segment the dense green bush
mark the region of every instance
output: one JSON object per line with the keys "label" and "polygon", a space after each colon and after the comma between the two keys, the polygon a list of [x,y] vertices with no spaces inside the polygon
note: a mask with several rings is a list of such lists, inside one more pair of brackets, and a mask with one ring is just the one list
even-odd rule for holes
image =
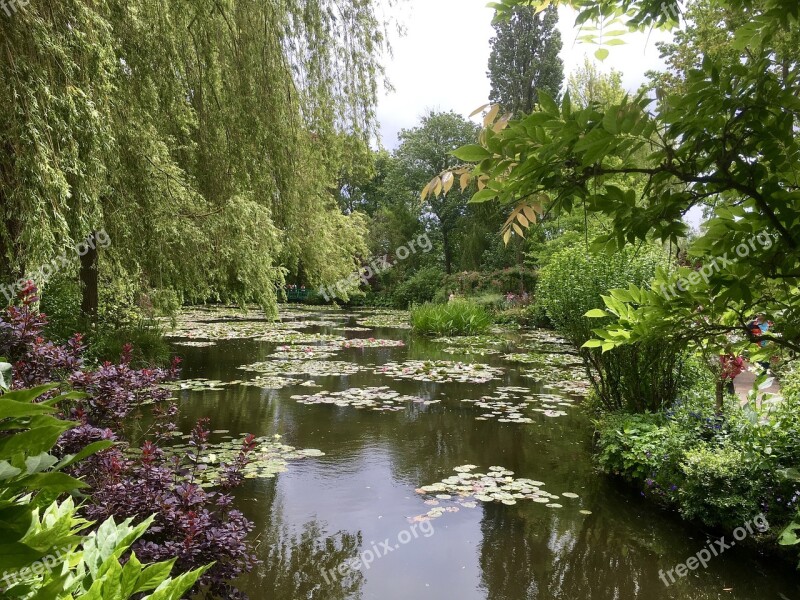
{"label": "dense green bush", "polygon": [[606,413],[597,421],[598,463],[605,472],[618,475],[633,483],[647,495],[676,508],[685,518],[699,521],[707,525],[729,529],[740,525],[761,513],[766,516],[776,535],[791,522],[800,504],[800,482],[782,475],[800,463],[800,397],[791,385],[782,403],[757,409],[750,406],[740,407],[738,398],[729,395],[724,418],[716,414],[713,386],[706,383],[686,395],[667,411],[641,414]]}
{"label": "dense green bush", "polygon": [[[665,260],[663,252],[657,247],[645,247],[635,250],[630,249],[611,255],[592,254],[578,246],[557,252],[540,274],[537,290],[537,305],[552,322],[558,331],[578,348],[593,337],[592,329],[602,327],[602,320],[584,317],[588,311],[603,306],[602,297],[609,289],[647,284],[653,277],[657,266]],[[668,338],[619,348],[604,353],[597,349],[581,349],[581,356],[590,369],[593,386],[602,405],[609,410],[625,409],[637,412],[648,410],[654,411],[670,404],[675,399],[683,357],[682,349]]]}
{"label": "dense green bush", "polygon": [[424,267],[417,271],[407,279],[402,282],[395,288],[391,294],[392,303],[394,307],[406,309],[413,304],[420,304],[432,301],[442,286],[444,278],[444,272],[437,267]]}
{"label": "dense green bush", "polygon": [[474,302],[465,300],[455,300],[445,304],[435,304],[429,303],[411,307],[411,322],[413,330],[418,333],[437,335],[474,335],[484,333],[488,330],[492,323],[492,318],[489,312],[482,306]]}
{"label": "dense green bush", "polygon": [[757,461],[748,460],[748,456],[734,444],[721,446],[714,444],[703,444],[686,452],[681,465],[685,477],[680,489],[680,510],[685,518],[710,523],[717,523],[731,528],[739,525],[761,512],[760,501],[764,498],[770,473],[764,473]]}

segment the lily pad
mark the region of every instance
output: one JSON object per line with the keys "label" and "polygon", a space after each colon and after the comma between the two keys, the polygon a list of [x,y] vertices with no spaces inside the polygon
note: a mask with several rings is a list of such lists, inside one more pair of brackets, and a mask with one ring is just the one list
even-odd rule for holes
{"label": "lily pad", "polygon": [[407,379],[432,382],[459,382],[482,383],[499,378],[503,370],[480,363],[465,363],[449,361],[429,361],[411,360],[400,363],[395,362],[385,364],[376,368],[374,372],[398,379]]}
{"label": "lily pad", "polygon": [[265,375],[276,375],[280,376],[289,375],[314,376],[341,376],[354,374],[366,368],[353,363],[342,361],[320,360],[271,360],[237,367],[242,370],[261,373]]}
{"label": "lily pad", "polygon": [[[542,489],[543,482],[524,478],[513,478],[513,472],[501,466],[491,466],[485,473],[475,471],[478,467],[474,465],[465,465],[454,468],[455,475],[446,478],[439,482],[417,488],[416,493],[426,496],[432,496],[438,501],[445,502],[452,500],[464,508],[475,508],[478,502],[485,503],[496,502],[510,506],[526,500],[551,505],[558,496],[549,493]],[[436,515],[429,512],[410,519],[414,523],[422,517],[426,519],[435,518],[448,512],[442,507],[437,507]]]}
{"label": "lily pad", "polygon": [[[324,453],[316,449],[300,449],[281,443],[280,436],[255,438],[256,448],[249,454],[250,460],[243,470],[244,477],[249,479],[262,478],[273,478],[276,474],[286,471],[290,461],[307,458],[324,456]],[[211,444],[200,452],[199,462],[204,468],[194,471],[192,476],[205,487],[210,486],[218,477],[224,465],[231,464],[240,453],[243,439],[216,442]],[[164,449],[165,455],[182,457],[195,452],[196,448],[187,444],[177,444]]]}
{"label": "lily pad", "polygon": [[364,316],[358,317],[358,323],[364,326],[375,328],[386,328],[411,329],[410,320],[410,313],[407,311],[376,311],[371,314]]}
{"label": "lily pad", "polygon": [[370,409],[376,411],[399,411],[404,410],[407,403],[418,403],[429,404],[436,401],[429,401],[419,397],[402,395],[386,386],[381,387],[353,388],[344,391],[332,392],[324,390],[314,395],[295,395],[291,398],[303,404],[325,404],[343,407],[348,406],[359,409]]}

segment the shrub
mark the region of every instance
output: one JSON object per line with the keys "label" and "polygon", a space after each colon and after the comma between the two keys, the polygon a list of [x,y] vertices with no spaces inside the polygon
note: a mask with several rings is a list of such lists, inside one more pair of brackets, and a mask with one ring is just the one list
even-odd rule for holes
{"label": "shrub", "polygon": [[[602,321],[585,317],[586,312],[603,305],[601,296],[613,288],[626,287],[630,284],[642,285],[650,281],[663,258],[661,251],[656,248],[645,248],[638,251],[626,250],[611,256],[590,254],[579,247],[559,251],[541,272],[537,290],[537,302],[559,332],[578,348],[593,337],[592,328],[602,327]],[[683,356],[678,344],[667,339],[616,348],[608,352],[602,352],[598,349],[581,349],[581,355],[590,372],[592,383],[598,397],[607,410],[627,409],[634,412],[655,411],[670,404],[675,398]]]}
{"label": "shrub", "polygon": [[[160,449],[149,441],[143,444],[141,454],[134,458],[126,458],[118,446],[108,448],[73,468],[74,474],[85,477],[92,485],[85,510],[93,518],[120,516],[146,519],[155,514],[154,527],[135,536],[141,538],[136,545],[140,556],[155,560],[178,556],[177,569],[188,572],[213,560],[215,564],[202,577],[199,584],[219,597],[237,598],[240,594],[230,586],[230,580],[257,563],[246,537],[251,528],[250,522],[230,507],[231,501],[227,495],[204,491],[196,482],[183,476],[185,465],[180,462],[159,461]],[[135,369],[132,365],[132,349],[126,345],[118,365],[107,362],[96,369],[87,368],[84,362],[82,340],[79,334],[62,346],[49,341],[41,333],[48,319],[36,310],[36,289],[32,284],[21,293],[20,306],[10,306],[0,318],[0,355],[6,355],[13,366],[13,387],[20,387],[52,382],[67,383],[80,392],[70,398],[73,406],[64,408],[62,416],[77,419],[78,425],[48,417],[61,425],[51,427],[48,436],[29,445],[34,457],[41,443],[58,443],[58,454],[82,452],[84,447],[130,438],[132,432],[161,441],[169,439],[175,427],[177,408],[163,383],[177,376],[177,360],[171,369]],[[235,473],[242,466],[237,462],[228,469],[225,477],[213,483],[219,488],[229,489],[242,481]],[[144,406],[150,411],[154,425],[146,432],[136,430],[145,419],[138,418]],[[195,448],[204,442],[205,429],[195,431]],[[244,449],[239,461],[247,460]]]}
{"label": "shrub", "polygon": [[413,304],[420,304],[432,301],[439,290],[441,289],[444,277],[443,271],[437,267],[426,267],[420,269],[396,287],[391,295],[393,305],[398,308],[407,308]]}
{"label": "shrub", "polygon": [[[153,519],[146,519],[134,527],[129,519],[119,524],[109,518],[90,534],[85,532],[89,524],[79,516],[71,498],[58,502],[55,497],[87,485],[63,472],[99,451],[110,447],[111,441],[102,441],[86,447],[78,455],[56,456],[52,451],[60,433],[76,424],[54,418],[56,404],[70,400],[70,395],[56,396],[45,405],[34,401],[55,392],[55,384],[7,393],[0,397],[0,458],[4,469],[0,487],[0,536],[7,551],[0,554],[0,569],[3,573],[3,598],[59,598],[90,597],[114,600],[182,597],[205,571],[206,567],[190,571],[174,579],[168,578],[174,564],[171,560],[148,566],[141,564],[130,548],[149,528]],[[157,589],[157,593],[143,595]]]}
{"label": "shrub", "polygon": [[667,505],[673,506],[686,518],[700,521],[709,526],[730,529],[763,512],[776,532],[790,524],[800,505],[800,480],[791,476],[791,467],[798,464],[800,424],[800,399],[789,395],[777,408],[757,410],[749,407],[740,408],[738,398],[729,395],[724,418],[716,413],[714,393],[707,389],[689,394],[668,410],[655,414],[606,413],[597,421],[598,463],[605,472],[619,475],[639,487],[643,493]]}
{"label": "shrub", "polygon": [[486,332],[492,324],[491,316],[485,308],[473,302],[464,300],[455,300],[446,304],[433,304],[429,303],[411,308],[411,322],[413,330],[419,333],[435,335],[474,335]]}
{"label": "shrub", "polygon": [[685,478],[680,489],[680,511],[685,518],[699,520],[705,523],[713,523],[729,528],[736,527],[761,512],[760,504],[764,496],[767,474],[760,471],[758,464],[748,459],[744,452],[735,447],[704,444],[686,452],[682,465]]}

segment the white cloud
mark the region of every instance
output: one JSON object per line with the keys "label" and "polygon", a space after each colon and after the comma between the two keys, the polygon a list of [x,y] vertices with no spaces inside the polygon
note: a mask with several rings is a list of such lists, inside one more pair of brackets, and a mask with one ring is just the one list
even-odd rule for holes
{"label": "white cloud", "polygon": [[[392,38],[394,57],[387,62],[387,75],[396,90],[380,97],[378,110],[383,144],[388,148],[396,148],[399,129],[414,127],[427,109],[452,110],[466,116],[479,106],[487,102],[490,88],[486,72],[490,50],[489,41],[493,34],[491,23],[493,10],[486,7],[487,0],[406,0],[395,7],[393,16],[405,26],[408,35]],[[667,33],[655,31],[650,34],[628,34],[625,38],[627,45],[610,48],[611,55],[600,67],[604,70],[614,67],[623,73],[623,86],[634,93],[644,80],[645,71],[663,66],[654,43],[671,37]],[[592,56],[594,48],[576,41],[579,34],[573,26],[575,12],[561,7],[559,25],[564,46],[561,54],[567,74],[582,63],[585,55]]]}

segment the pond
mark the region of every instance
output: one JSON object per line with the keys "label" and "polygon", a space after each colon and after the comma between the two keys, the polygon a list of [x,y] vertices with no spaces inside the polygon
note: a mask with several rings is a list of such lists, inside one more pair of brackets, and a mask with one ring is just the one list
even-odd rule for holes
{"label": "pond", "polygon": [[175,334],[176,351],[184,357],[183,376],[189,380],[177,394],[181,401],[181,430],[188,432],[198,417],[209,416],[219,442],[251,433],[300,450],[281,449],[272,463],[254,472],[237,494],[237,505],[254,522],[261,565],[240,584],[253,600],[345,599],[574,600],[682,599],[799,600],[800,584],[792,568],[734,546],[672,583],[664,573],[695,555],[720,535],[688,525],[594,470],[591,455],[592,426],[577,404],[584,385],[569,348],[547,334],[511,333],[459,340],[433,340],[410,335],[403,313],[288,308],[277,326],[252,313],[197,310],[185,316]]}

